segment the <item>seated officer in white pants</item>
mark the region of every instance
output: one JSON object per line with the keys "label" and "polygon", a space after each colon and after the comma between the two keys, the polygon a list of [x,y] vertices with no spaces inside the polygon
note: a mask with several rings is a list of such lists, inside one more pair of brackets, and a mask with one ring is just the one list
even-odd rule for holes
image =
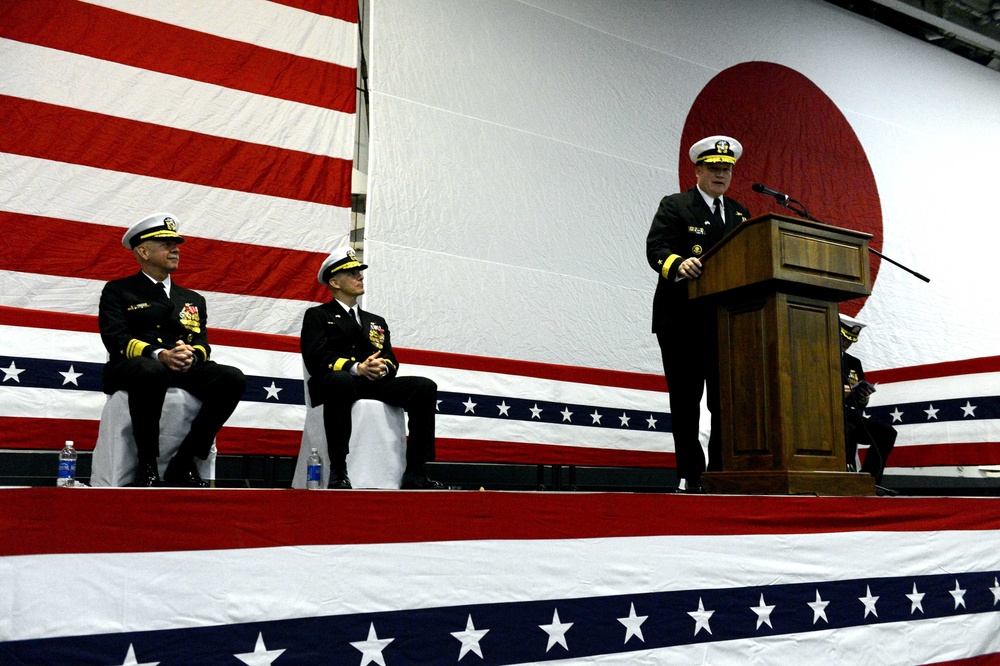
{"label": "seated officer in white pants", "polygon": [[[203,460],[209,455],[216,434],[235,409],[245,389],[245,377],[239,369],[211,362],[207,333],[207,312],[205,299],[199,294],[172,282],[171,275],[179,266],[179,245],[185,241],[177,232],[176,218],[166,212],[144,218],[126,231],[121,242],[135,256],[141,270],[131,276],[108,282],[101,293],[98,318],[101,337],[110,356],[103,377],[105,393],[110,395],[119,390],[127,390],[134,437],[138,451],[138,465],[133,485],[151,487],[163,484],[180,487],[207,487],[194,465],[195,456]],[[178,387],[194,395],[202,404],[185,438],[160,479],[156,462],[159,455],[159,422],[166,392],[169,387]]]}
{"label": "seated officer in white pants", "polygon": [[329,287],[332,297],[329,302],[309,309],[305,312],[300,339],[301,350],[309,376],[308,387],[313,405],[324,405],[324,425],[330,458],[330,489],[351,489],[346,467],[351,431],[351,407],[358,399],[372,399],[403,408],[409,417],[409,433],[402,487],[413,489],[444,489],[444,485],[425,476],[424,464],[435,457],[435,419],[437,387],[432,380],[421,377],[397,377],[398,364],[392,349],[388,325],[382,317],[360,309],[357,300],[364,292],[364,271],[368,266],[360,263],[351,247],[343,247],[334,252],[322,263],[317,276],[319,282]]}

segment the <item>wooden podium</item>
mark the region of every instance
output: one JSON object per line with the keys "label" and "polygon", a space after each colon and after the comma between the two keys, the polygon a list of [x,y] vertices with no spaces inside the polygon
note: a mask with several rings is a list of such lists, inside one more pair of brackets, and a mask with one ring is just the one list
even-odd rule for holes
{"label": "wooden podium", "polygon": [[774,494],[874,495],[874,479],[868,474],[846,473],[838,302],[871,293],[868,245],[870,235],[785,216],[771,214],[748,220],[705,255],[703,276],[689,283],[689,297],[709,299],[717,306],[719,339],[722,471],[703,473],[702,485],[710,493]]}

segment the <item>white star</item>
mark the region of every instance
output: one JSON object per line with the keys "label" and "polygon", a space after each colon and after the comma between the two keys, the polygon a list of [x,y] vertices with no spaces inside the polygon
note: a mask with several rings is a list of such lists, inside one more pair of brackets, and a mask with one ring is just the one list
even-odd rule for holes
{"label": "white star", "polygon": [[970,401],[967,400],[966,406],[960,407],[963,411],[963,418],[966,416],[970,416],[975,417],[974,413],[977,406],[971,405]]}
{"label": "white star", "polygon": [[546,651],[547,653],[555,644],[560,643],[568,652],[568,646],[565,635],[573,623],[561,623],[557,608],[554,612],[552,623],[547,625],[538,625],[549,635]]}
{"label": "white star", "polygon": [[465,407],[465,414],[470,412],[474,414],[475,412],[474,410],[477,405],[478,404],[473,402],[470,396],[466,402],[462,403]]}
{"label": "white star", "polygon": [[762,594],[761,593],[760,598],[759,606],[750,608],[757,616],[757,620],[756,629],[759,629],[764,623],[773,628],[770,618],[771,613],[775,607],[775,605],[766,605]]}
{"label": "white star", "polygon": [[480,647],[479,642],[489,631],[488,629],[480,630],[476,630],[470,613],[468,617],[466,627],[464,631],[456,632],[451,632],[452,636],[461,641],[462,644],[460,649],[459,662],[467,654],[471,651],[481,658],[483,658],[483,654]]}
{"label": "white star", "polygon": [[511,406],[506,405],[505,400],[499,405],[496,405],[499,411],[499,415],[509,416],[508,412]]}
{"label": "white star", "polygon": [[893,417],[893,422],[902,422],[902,417],[904,413],[900,411],[897,406],[894,411],[889,414]]}
{"label": "white star", "polygon": [[919,593],[915,583],[913,585],[913,593],[905,595],[911,602],[911,615],[918,610],[923,613],[922,603],[925,593]]}
{"label": "white star", "polygon": [[571,418],[573,414],[567,406],[561,413],[563,417],[563,422],[571,422]]}
{"label": "white star", "polygon": [[395,638],[381,639],[378,638],[372,622],[368,634],[367,641],[351,642],[351,645],[362,652],[362,660],[360,666],[365,666],[370,663],[376,663],[382,666],[386,666],[382,652],[388,644],[392,642]]}
{"label": "white star", "polygon": [[928,416],[927,420],[933,419],[937,420],[937,413],[940,409],[934,409],[933,404],[929,404],[929,409],[923,410]]}
{"label": "white star", "polygon": [[12,379],[18,383],[20,383],[19,374],[25,371],[25,369],[18,369],[16,366],[14,361],[12,359],[10,366],[7,368],[0,368],[5,374],[3,381],[5,383],[8,379]]}
{"label": "white star", "polygon": [[623,412],[623,413],[619,418],[621,422],[621,427],[629,427],[630,416],[629,418],[626,413]]}
{"label": "white star", "polygon": [[694,635],[697,635],[699,631],[703,628],[710,634],[712,633],[709,623],[710,618],[714,614],[714,610],[706,611],[701,597],[699,597],[698,606],[698,610],[686,613],[695,620],[696,624],[695,623]]}
{"label": "white star", "polygon": [[280,401],[279,397],[279,393],[283,388],[276,387],[276,383],[272,380],[270,387],[264,387],[264,389],[267,393],[265,400],[269,399],[273,397],[276,401]]}
{"label": "white star", "polygon": [[638,637],[640,641],[644,642],[644,638],[642,633],[641,626],[648,616],[636,616],[634,606],[634,602],[630,606],[630,611],[628,616],[624,618],[617,618],[619,622],[623,624],[626,628],[624,643],[627,643],[634,636]]}
{"label": "white star", "polygon": [[537,402],[532,408],[529,408],[529,411],[531,411],[531,418],[538,418],[540,421],[540,415],[543,410],[537,406]]}
{"label": "white star", "polygon": [[270,666],[281,654],[285,652],[285,649],[277,650],[267,650],[261,633],[259,633],[256,643],[254,651],[251,653],[236,654],[233,656],[249,666]]}
{"label": "white star", "polygon": [[138,663],[134,652],[134,648],[132,644],[130,644],[122,666],[158,666],[159,662],[145,662],[141,664]]}
{"label": "white star", "polygon": [[592,424],[600,424],[601,422],[602,415],[595,409],[594,413],[590,415],[592,418]]}
{"label": "white star", "polygon": [[651,414],[649,418],[647,419],[648,429],[655,429],[656,427],[657,419],[654,418],[652,414]]}
{"label": "white star", "polygon": [[65,385],[69,383],[79,386],[77,379],[84,373],[79,373],[74,371],[74,366],[71,364],[68,371],[64,372],[60,371],[59,374],[63,375],[64,379],[62,385]]}
{"label": "white star", "polygon": [[866,586],[866,596],[858,598],[865,606],[865,611],[864,615],[865,619],[869,614],[873,614],[876,617],[878,617],[876,608],[876,604],[879,598],[878,596],[872,596],[870,589],[870,586]]}
{"label": "white star", "polygon": [[965,589],[961,589],[957,580],[956,581],[956,586],[954,590],[950,590],[949,593],[953,596],[955,603],[955,609],[957,610],[960,605],[963,607],[967,608],[964,598],[964,595],[966,591]]}
{"label": "white star", "polygon": [[818,619],[822,618],[825,622],[829,623],[825,610],[830,602],[822,600],[817,588],[816,593],[816,600],[813,602],[807,602],[810,607],[814,612],[813,624],[815,625]]}
{"label": "white star", "polygon": [[438,399],[437,398],[435,407],[436,411],[440,411],[440,405],[442,401],[441,399]]}
{"label": "white star", "polygon": [[994,605],[1000,604],[1000,582],[999,584],[996,576],[994,579],[994,585],[990,590],[994,596]]}

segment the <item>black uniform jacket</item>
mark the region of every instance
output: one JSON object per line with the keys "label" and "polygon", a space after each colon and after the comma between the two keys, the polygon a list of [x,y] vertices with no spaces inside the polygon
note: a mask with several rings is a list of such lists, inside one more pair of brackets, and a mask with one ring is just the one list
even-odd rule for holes
{"label": "black uniform jacket", "polygon": [[[866,379],[861,360],[844,351],[842,354],[842,383],[853,388],[858,382]],[[845,413],[845,418],[849,420],[861,418],[861,413],[867,404],[867,401],[861,402],[857,401],[853,396],[849,397],[845,397],[844,407]]]}
{"label": "black uniform jacket", "polygon": [[700,257],[740,224],[751,216],[749,210],[737,201],[727,196],[723,198],[725,210],[725,225],[714,224],[712,211],[696,187],[685,192],[664,197],[661,201],[647,237],[647,261],[660,275],[654,296],[652,332],[666,332],[672,318],[682,315],[687,304],[687,280],[676,280],[678,266],[688,257]]}
{"label": "black uniform jacket", "polygon": [[179,339],[194,348],[197,362],[207,361],[211,355],[207,337],[207,311],[205,299],[197,293],[172,282],[170,296],[141,272],[134,275],[106,283],[101,295],[99,309],[99,326],[103,342],[110,356],[105,372],[127,359],[143,356],[151,357],[152,351],[158,348],[171,349]]}
{"label": "black uniform jacket", "polygon": [[399,367],[391,345],[389,328],[385,320],[378,315],[358,309],[361,321],[360,327],[338,302],[332,301],[310,308],[305,312],[300,339],[300,347],[307,370],[311,377],[319,378],[332,371],[349,371],[354,364],[362,362],[377,351],[381,352],[380,356],[386,363],[388,370],[387,378],[394,377]]}

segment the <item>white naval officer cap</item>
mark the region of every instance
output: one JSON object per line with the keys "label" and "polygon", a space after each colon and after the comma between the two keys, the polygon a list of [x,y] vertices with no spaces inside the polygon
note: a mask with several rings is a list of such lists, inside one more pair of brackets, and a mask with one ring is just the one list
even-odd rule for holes
{"label": "white naval officer cap", "polygon": [[322,263],[317,275],[317,278],[320,284],[326,285],[333,274],[339,271],[357,268],[365,270],[368,266],[359,261],[355,252],[350,246],[344,246],[339,248],[329,255]]}
{"label": "white naval officer cap", "polygon": [[732,137],[718,135],[705,138],[695,143],[689,150],[689,158],[697,165],[705,163],[722,163],[735,164],[742,154],[743,148],[740,142]]}
{"label": "white naval officer cap", "polygon": [[144,218],[130,227],[122,237],[122,245],[127,249],[132,250],[146,240],[155,239],[165,239],[172,240],[178,243],[182,243],[186,240],[177,233],[177,220],[175,216],[169,213],[155,213]]}
{"label": "white naval officer cap", "polygon": [[861,330],[868,325],[854,318],[844,314],[839,314],[841,335],[847,340],[853,343],[858,341]]}

